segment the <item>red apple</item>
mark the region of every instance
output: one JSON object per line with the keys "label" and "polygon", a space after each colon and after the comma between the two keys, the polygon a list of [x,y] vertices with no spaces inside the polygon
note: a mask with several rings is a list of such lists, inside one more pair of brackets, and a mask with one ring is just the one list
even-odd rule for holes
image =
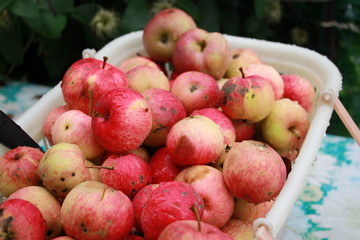
{"label": "red apple", "polygon": [[172,61],[174,67],[179,74],[188,71],[199,71],[207,74],[211,76],[215,79],[219,79],[223,77],[227,69],[231,59],[231,55],[227,40],[221,33],[215,32],[208,32],[204,29],[196,28],[186,32],[180,37],[175,46]]}
{"label": "red apple", "polygon": [[255,123],[245,120],[241,120],[241,119],[239,120],[232,120],[233,125],[235,129],[236,138],[236,142],[240,142],[244,140],[249,140],[254,139],[256,132],[256,127]]}
{"label": "red apple", "polygon": [[183,119],[179,121],[171,128],[166,141],[166,149],[171,159],[176,165],[183,166],[199,164],[205,164],[215,162],[222,152],[225,147],[224,142],[224,137],[218,124],[207,117],[200,115],[195,115]]}
{"label": "red apple", "polygon": [[160,147],[165,145],[167,136],[170,130],[175,123],[182,119],[186,117],[185,109],[181,101],[170,92],[166,90],[158,88],[151,88],[142,92],[141,94],[145,99],[151,110],[152,116],[153,121],[151,130],[149,134],[143,143],[145,146],[154,147]]}
{"label": "red apple", "polygon": [[134,212],[131,201],[125,194],[120,191],[117,191],[105,184],[95,181],[87,181],[77,185],[76,187],[71,190],[64,200],[61,210],[61,220],[66,234],[79,240],[85,239],[88,240],[114,240],[123,239],[129,234],[134,222]]}
{"label": "red apple", "polygon": [[41,150],[35,148],[23,146],[18,147],[7,151],[0,159],[0,195],[7,197],[11,194],[17,190],[22,188],[26,186],[37,185],[41,184],[41,179],[37,173],[37,169],[40,161],[44,154]]}
{"label": "red apple", "polygon": [[240,70],[242,67],[242,69],[251,64],[258,63],[263,63],[260,57],[253,49],[247,48],[234,48],[236,49],[231,49],[231,60],[229,64],[228,68],[225,74],[225,78],[230,78],[239,76],[243,76]]}
{"label": "red apple", "polygon": [[138,148],[149,134],[152,126],[152,114],[149,106],[140,94],[129,88],[116,88],[106,93],[98,102],[94,110],[94,114],[92,118],[92,127],[96,140],[108,151],[117,153],[129,151]]}
{"label": "red apple", "polygon": [[185,182],[191,185],[204,201],[204,212],[201,221],[215,226],[219,228],[225,225],[232,215],[234,208],[234,198],[232,192],[228,188],[224,180],[222,172],[215,168],[210,166],[204,165],[195,165],[186,168],[179,173],[175,179],[176,180]]}
{"label": "red apple", "polygon": [[141,216],[144,208],[145,208],[147,201],[154,189],[155,189],[160,185],[156,184],[148,184],[137,192],[132,201],[133,206],[134,210],[134,221],[135,221],[134,225],[137,232],[142,234],[143,233],[141,225]]}
{"label": "red apple", "polygon": [[9,199],[0,205],[0,238],[5,240],[9,239],[34,240],[44,240],[46,235],[46,224],[44,219],[39,209],[28,201],[21,199]]}
{"label": "red apple", "polygon": [[144,47],[146,51],[150,56],[154,60],[162,62],[170,62],[172,58],[175,45],[181,35],[191,29],[196,28],[196,24],[193,18],[181,9],[173,8],[169,8],[159,12],[150,19],[144,27],[143,38],[142,38]]}
{"label": "red apple", "polygon": [[293,74],[282,74],[281,76],[284,82],[284,91],[283,98],[288,98],[294,101],[296,101],[309,113],[311,113],[315,105],[316,97],[316,95],[314,87],[311,82],[307,79],[303,77]]}
{"label": "red apple", "polygon": [[239,220],[239,219],[232,218],[220,229],[225,233],[226,233],[235,240],[252,240],[254,239],[253,226],[252,224],[246,221]]}
{"label": "red apple", "polygon": [[193,212],[190,208],[193,206],[195,207],[200,216],[202,216],[204,209],[203,201],[199,195],[196,192],[192,186],[186,183],[178,181],[161,182],[158,187],[154,189],[147,201],[141,216],[141,224],[146,240],[157,240],[163,229],[171,223],[178,220],[191,219],[195,220],[196,218]]}
{"label": "red apple", "polygon": [[101,166],[105,167],[100,169],[100,181],[108,185],[116,190],[122,191],[126,195],[131,199],[134,197],[139,190],[151,182],[151,172],[148,163],[144,161],[141,157],[135,154],[131,153],[125,154],[110,154]]}
{"label": "red apple", "polygon": [[204,108],[202,109],[193,111],[190,115],[192,116],[195,115],[202,115],[207,117],[214,121],[215,123],[219,125],[222,132],[224,136],[224,144],[229,144],[235,141],[236,137],[235,129],[233,124],[231,120],[222,112],[219,110],[215,108]]}
{"label": "red apple", "polygon": [[28,201],[36,206],[40,211],[46,223],[46,239],[51,239],[55,237],[60,236],[62,232],[62,226],[60,218],[61,206],[60,201],[45,188],[40,186],[28,186],[20,189],[11,194],[8,199],[22,199]]}
{"label": "red apple", "polygon": [[62,236],[54,238],[51,240],[77,240],[75,238],[67,236]]}
{"label": "red apple", "polygon": [[46,117],[42,126],[42,131],[47,141],[49,142],[50,146],[51,146],[54,144],[52,139],[51,130],[52,127],[54,123],[60,115],[70,109],[65,105],[61,105],[63,106],[56,107],[52,110],[50,111]]}
{"label": "red apple", "polygon": [[112,89],[120,87],[127,87],[127,81],[124,73],[114,66],[106,62],[107,57],[103,61],[92,58],[84,58],[73,63],[65,73],[61,83],[61,87],[64,99],[70,110],[71,109],[76,109],[82,111],[87,114],[91,115],[96,103],[102,95]]}
{"label": "red apple", "polygon": [[183,168],[177,165],[172,162],[168,153],[167,152],[166,147],[161,147],[155,151],[151,158],[150,157],[149,166],[151,171],[152,177],[152,183],[157,183],[170,181],[174,180],[179,173],[180,173]]}
{"label": "red apple", "polygon": [[223,232],[218,228],[212,225],[203,222],[199,223],[198,221],[194,220],[179,220],[168,225],[161,233],[158,240],[202,240],[234,240],[230,236]]}
{"label": "red apple", "polygon": [[195,110],[212,107],[217,108],[219,105],[220,90],[215,79],[208,74],[197,71],[189,71],[181,74],[176,78],[172,84],[171,93],[179,99],[183,105],[186,111],[187,115],[191,114]]}
{"label": "red apple", "polygon": [[272,200],[257,204],[256,205],[245,200],[240,198],[235,198],[235,202],[234,211],[232,217],[240,220],[248,222],[252,224],[258,218],[265,217],[266,215],[271,209],[274,203],[274,200]]}
{"label": "red apple", "polygon": [[146,239],[140,236],[134,235],[128,235],[127,238],[126,236],[124,240],[144,240]]}
{"label": "red apple", "polygon": [[279,193],[283,186],[286,180],[286,167],[280,155],[269,145],[263,142],[251,140],[245,140],[239,143],[234,144],[227,154],[226,154],[223,166],[223,174],[226,184],[233,193],[235,197],[244,199],[252,203],[257,204],[274,199]]}
{"label": "red apple", "polygon": [[241,119],[246,120],[253,122],[257,122],[262,120],[269,114],[274,103],[274,93],[271,85],[269,81],[259,76],[251,76],[247,77],[235,77],[228,80],[223,86],[220,92],[220,106],[222,110],[230,119],[235,120]]}
{"label": "red apple", "polygon": [[126,73],[127,83],[128,81],[128,87],[139,93],[140,93],[147,89],[152,88],[158,88],[166,90],[170,90],[170,85],[168,77],[165,75],[163,71],[158,68],[156,68],[149,66],[145,65],[143,66],[139,66],[134,68],[130,70]]}
{"label": "red apple", "polygon": [[247,77],[256,75],[264,78],[268,80],[270,83],[273,89],[275,100],[281,99],[283,97],[284,89],[284,84],[283,80],[278,72],[273,66],[267,64],[261,63],[254,64],[256,63],[247,66],[243,68],[244,75]]}
{"label": "red apple", "polygon": [[300,148],[305,138],[310,125],[310,119],[309,115],[303,107],[295,101],[285,98],[276,101],[268,116],[260,123],[261,134],[263,139],[268,143],[277,151],[283,156],[291,156],[293,151],[298,151]]}
{"label": "red apple", "polygon": [[91,124],[92,120],[91,116],[90,116],[79,110],[68,110],[59,116],[57,120],[54,123],[51,130],[52,139],[54,144],[63,142],[75,144],[80,148],[86,159],[93,160],[98,158],[105,152],[105,148],[98,143],[93,133]]}

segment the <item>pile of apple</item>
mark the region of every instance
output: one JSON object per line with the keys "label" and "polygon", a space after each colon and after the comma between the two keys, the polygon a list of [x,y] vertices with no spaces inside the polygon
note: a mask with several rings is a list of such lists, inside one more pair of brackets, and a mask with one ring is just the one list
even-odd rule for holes
{"label": "pile of apple", "polygon": [[0,160],[0,194],[7,198],[0,206],[0,239],[72,239],[85,240],[116,239],[178,240],[185,239],[253,239],[252,221],[268,212],[284,184],[306,135],[310,122],[309,116],[314,107],[315,97],[314,88],[306,78],[289,73],[280,73],[264,62],[254,50],[245,48],[230,49],[224,35],[199,29],[191,17],[179,9],[168,9],[160,12],[149,21],[143,32],[143,43],[148,56],[137,55],[123,61],[117,66],[108,63],[106,55],[103,61],[88,57],[74,62],[65,73],[60,85],[66,105],[54,107],[42,125],[44,134],[51,147],[44,152],[38,149],[22,146],[8,151]]}

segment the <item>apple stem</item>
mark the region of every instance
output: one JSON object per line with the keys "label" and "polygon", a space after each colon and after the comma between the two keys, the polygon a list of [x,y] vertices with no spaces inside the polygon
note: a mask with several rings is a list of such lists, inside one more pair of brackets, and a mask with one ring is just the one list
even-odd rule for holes
{"label": "apple stem", "polygon": [[297,139],[300,139],[301,137],[299,131],[298,131],[292,127],[290,127],[289,130],[295,135]]}
{"label": "apple stem", "polygon": [[191,209],[192,213],[193,211],[196,217],[196,219],[198,223],[198,231],[201,232],[201,221],[200,216],[195,205],[196,204],[193,204],[190,209]]}
{"label": "apple stem", "polygon": [[86,166],[86,168],[96,168],[101,169],[114,170],[114,166]]}
{"label": "apple stem", "polygon": [[103,62],[102,69],[105,69],[106,63],[108,59],[108,57],[106,56],[103,57]]}
{"label": "apple stem", "polygon": [[245,78],[245,75],[242,67],[240,67],[239,70],[241,73],[241,77],[244,78]]}

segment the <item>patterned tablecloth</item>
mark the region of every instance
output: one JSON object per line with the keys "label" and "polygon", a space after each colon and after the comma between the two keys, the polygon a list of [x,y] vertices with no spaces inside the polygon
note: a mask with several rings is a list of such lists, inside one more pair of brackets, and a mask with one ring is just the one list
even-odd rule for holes
{"label": "patterned tablecloth", "polygon": [[[354,140],[349,138],[331,135],[326,135],[323,140],[320,151],[303,189],[290,213],[280,238],[282,240],[295,240],[299,239],[318,240],[328,239],[329,240],[351,240],[360,239],[360,148]],[[16,82],[12,82],[0,88],[0,109],[11,115],[16,119],[27,109],[31,107],[38,100],[40,96],[47,92],[50,88],[46,86]]]}

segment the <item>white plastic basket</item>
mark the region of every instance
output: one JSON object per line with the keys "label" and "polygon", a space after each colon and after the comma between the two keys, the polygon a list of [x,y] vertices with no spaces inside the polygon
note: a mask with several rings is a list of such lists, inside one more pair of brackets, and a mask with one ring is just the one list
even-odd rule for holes
{"label": "white plastic basket", "polygon": [[[337,98],[342,84],[342,77],[337,67],[326,57],[314,51],[293,45],[279,43],[247,38],[225,35],[231,48],[250,48],[257,52],[265,63],[269,64],[276,68],[279,72],[296,74],[304,77],[310,80],[316,89],[317,95],[317,99],[316,106],[311,116],[311,125],[301,149],[290,174],[282,190],[276,200],[272,208],[265,218],[260,218],[254,221],[254,230],[256,233],[256,239],[265,239],[265,235],[261,233],[263,229],[275,239],[277,238],[301,190],[320,148],[322,140],[328,126],[334,107],[334,102]],[[36,141],[40,142],[44,137],[42,133],[42,124],[46,116],[53,108],[64,104],[60,84],[59,83],[39,100],[36,104],[24,113],[16,122]],[[147,55],[143,47],[142,40],[142,31],[137,31],[122,36],[110,42],[97,52],[95,50],[85,49],[83,53],[83,57],[93,57],[102,60],[104,55],[108,57],[108,62],[117,66],[124,60],[137,54]],[[4,154],[8,149],[0,144],[0,155]]]}

